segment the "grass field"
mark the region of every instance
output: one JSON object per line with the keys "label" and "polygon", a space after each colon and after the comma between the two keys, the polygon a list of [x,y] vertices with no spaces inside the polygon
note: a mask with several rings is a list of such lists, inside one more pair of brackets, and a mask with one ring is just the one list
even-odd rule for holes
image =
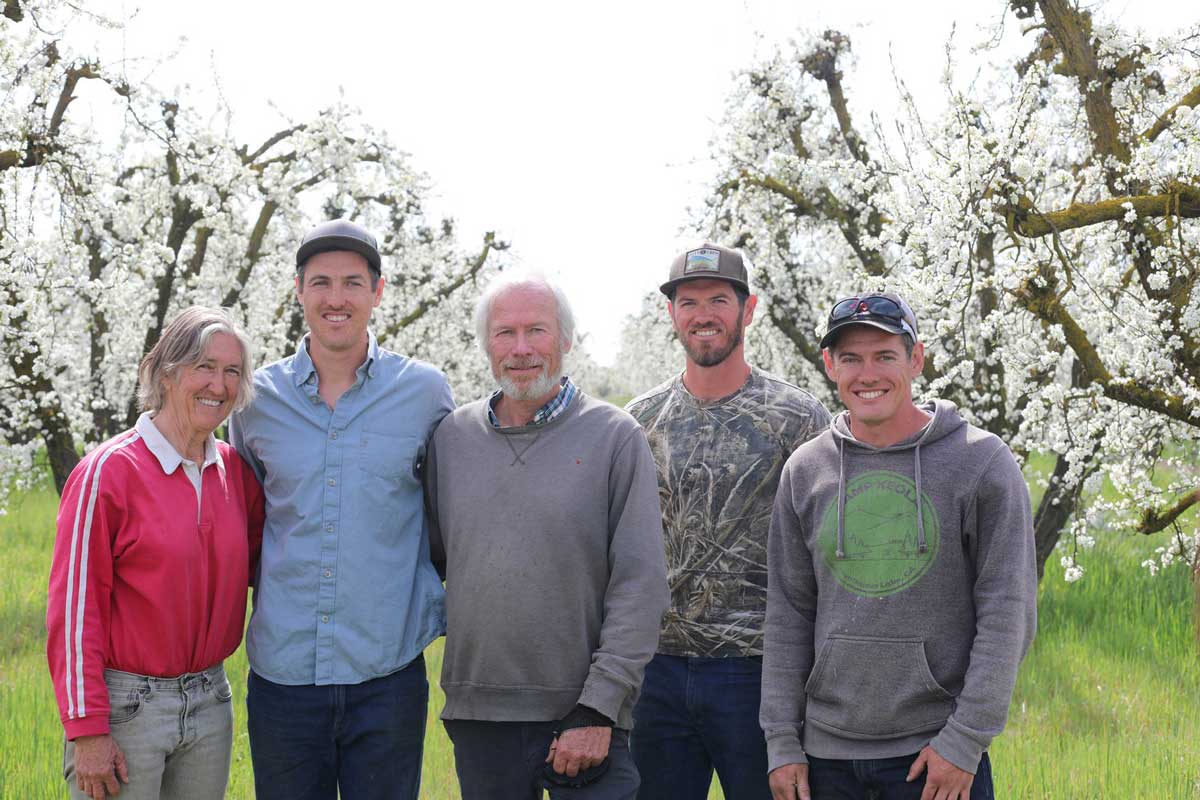
{"label": "grass field", "polygon": [[[1051,563],[1041,591],[1039,635],[1021,671],[1007,730],[991,749],[998,798],[1200,798],[1200,661],[1192,621],[1192,587],[1182,570],[1152,579],[1136,566],[1157,541],[1127,539],[1099,546],[1089,559],[1088,575],[1079,585],[1066,585],[1056,564]],[[64,795],[61,777],[62,735],[45,665],[43,625],[46,581],[57,498],[50,491],[20,497],[0,523],[4,575],[0,588],[0,798],[56,798]],[[435,715],[443,703],[436,684],[441,659],[440,642],[426,653],[433,695],[427,732],[423,797],[454,798],[457,794],[449,743]],[[240,649],[226,664],[235,691],[236,734],[229,797],[254,797],[244,723],[245,655]]]}

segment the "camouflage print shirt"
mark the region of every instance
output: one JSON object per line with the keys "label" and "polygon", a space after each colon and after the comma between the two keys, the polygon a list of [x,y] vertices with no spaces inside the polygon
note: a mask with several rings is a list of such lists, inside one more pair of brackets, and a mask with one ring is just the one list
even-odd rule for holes
{"label": "camouflage print shirt", "polygon": [[681,375],[634,399],[626,408],[644,428],[657,464],[671,602],[664,618],[658,653],[698,657],[761,656],[766,600],[766,545],[774,498],[784,462],[797,446],[827,429],[831,416],[812,395],[753,367],[747,382],[734,394],[713,402],[700,402],[685,388]]}

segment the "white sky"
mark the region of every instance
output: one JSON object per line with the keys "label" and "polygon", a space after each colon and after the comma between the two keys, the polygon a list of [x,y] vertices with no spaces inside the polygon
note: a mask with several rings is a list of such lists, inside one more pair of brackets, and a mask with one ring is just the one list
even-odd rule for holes
{"label": "white sky", "polygon": [[[849,32],[859,65],[845,83],[862,129],[870,107],[887,119],[897,105],[889,58],[927,115],[941,108],[944,45],[955,22],[959,56],[970,64],[970,47],[988,38],[982,29],[1001,19],[1006,0],[924,0],[920,3],[862,0],[823,3],[774,0],[612,0],[602,3],[435,0],[384,3],[365,0],[207,0],[200,4],[165,0],[92,0],[87,7],[129,22],[117,42],[106,47],[110,64],[118,51],[140,60],[127,68],[131,76],[146,75],[163,90],[179,89],[181,100],[204,96],[215,80],[235,114],[233,129],[251,145],[289,119],[305,119],[343,95],[373,125],[384,130],[433,181],[432,211],[457,218],[464,248],[472,248],[490,228],[513,244],[512,261],[559,278],[572,300],[588,349],[601,363],[613,363],[622,320],[664,278],[672,256],[689,243],[687,207],[702,202],[710,169],[708,153],[735,71],[751,65],[799,28]],[[1115,0],[1105,10],[1130,25],[1185,24],[1195,19],[1183,2]],[[1025,51],[1016,20],[1009,14],[1004,52]]]}

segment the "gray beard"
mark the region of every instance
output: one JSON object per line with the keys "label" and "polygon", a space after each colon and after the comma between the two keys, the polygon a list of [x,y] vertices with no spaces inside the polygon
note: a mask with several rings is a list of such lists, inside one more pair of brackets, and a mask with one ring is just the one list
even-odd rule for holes
{"label": "gray beard", "polygon": [[550,375],[545,369],[535,380],[521,386],[511,379],[506,377],[497,377],[498,381],[503,394],[513,400],[524,402],[539,399],[547,395],[558,387],[561,381],[561,373],[554,375]]}

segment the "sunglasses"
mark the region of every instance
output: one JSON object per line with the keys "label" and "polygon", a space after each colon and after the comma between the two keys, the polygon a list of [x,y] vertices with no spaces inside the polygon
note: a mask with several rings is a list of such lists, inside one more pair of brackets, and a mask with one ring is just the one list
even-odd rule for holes
{"label": "sunglasses", "polygon": [[870,295],[859,297],[851,297],[840,300],[836,303],[830,312],[828,322],[833,323],[859,314],[866,313],[887,318],[902,324],[908,324],[907,316],[899,304],[890,298],[878,295]]}

